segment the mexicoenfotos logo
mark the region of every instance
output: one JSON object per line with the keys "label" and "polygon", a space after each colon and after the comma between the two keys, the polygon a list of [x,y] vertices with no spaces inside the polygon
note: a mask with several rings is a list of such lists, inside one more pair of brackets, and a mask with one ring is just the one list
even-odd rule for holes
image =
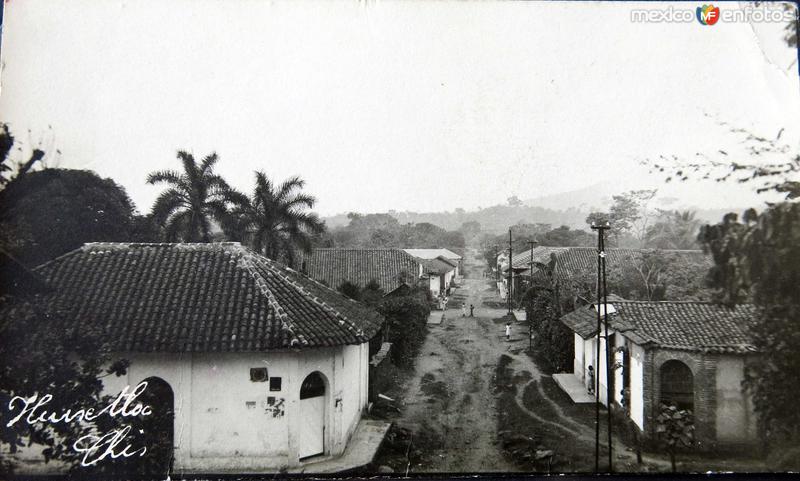
{"label": "mexicoenfotos logo", "polygon": [[713,4],[705,5],[705,3],[702,7],[698,6],[696,9],[696,16],[698,21],[703,25],[714,25],[719,20],[720,16],[720,11],[719,7],[714,7]]}
{"label": "mexicoenfotos logo", "polygon": [[711,4],[704,4],[695,8],[689,7],[685,8],[675,7],[671,4],[663,8],[640,8],[630,9],[630,20],[635,23],[692,23],[696,20],[702,25],[706,26],[718,23],[785,23],[798,21],[798,8],[786,8],[786,4],[767,2],[744,3],[726,3],[726,9],[721,9]]}

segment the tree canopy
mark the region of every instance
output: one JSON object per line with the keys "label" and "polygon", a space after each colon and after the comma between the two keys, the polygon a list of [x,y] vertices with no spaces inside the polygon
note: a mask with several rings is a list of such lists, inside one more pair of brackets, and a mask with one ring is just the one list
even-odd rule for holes
{"label": "tree canopy", "polygon": [[10,183],[0,194],[0,224],[3,234],[2,244],[24,264],[36,265],[75,249],[87,242],[108,241],[129,241],[132,232],[134,220],[134,206],[124,189],[110,179],[103,179],[92,171],[64,169],[46,169],[41,171],[29,172]]}
{"label": "tree canopy", "polygon": [[752,301],[759,309],[759,315],[751,327],[754,343],[760,354],[747,368],[745,385],[752,392],[754,404],[767,433],[772,439],[797,441],[800,437],[800,414],[796,406],[800,393],[800,385],[795,381],[800,370],[800,357],[796,354],[800,341],[800,297],[797,292],[800,280],[800,203],[780,203],[759,214],[752,209],[745,212],[741,219],[736,214],[729,214],[719,224],[703,227],[700,240],[713,257],[715,264],[709,276],[712,286],[717,289],[718,300],[728,304]]}

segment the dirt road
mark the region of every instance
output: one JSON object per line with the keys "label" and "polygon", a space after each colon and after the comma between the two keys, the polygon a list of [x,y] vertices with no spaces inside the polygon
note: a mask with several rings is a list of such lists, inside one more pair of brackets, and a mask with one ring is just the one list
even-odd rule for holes
{"label": "dirt road", "polygon": [[[549,374],[542,372],[526,351],[528,344],[527,324],[513,323],[511,340],[507,341],[504,333],[506,309],[491,307],[501,305],[494,282],[481,276],[482,264],[474,252],[465,259],[467,277],[454,293],[441,325],[428,324],[428,334],[417,358],[414,371],[399,391],[399,413],[391,418],[400,432],[411,433],[413,442],[402,441],[399,459],[383,459],[397,471],[450,473],[465,472],[520,472],[522,466],[540,472],[548,472],[550,465],[519,458],[552,450],[553,472],[591,472],[594,468],[594,413],[592,405],[575,405],[555,384]],[[670,465],[664,456],[644,455],[644,464],[636,464],[636,454],[614,436],[614,467],[617,472],[666,471]],[[510,447],[507,441],[526,437],[533,443],[521,451]],[[714,466],[739,470],[754,470],[746,463],[733,465],[727,462]],[[460,307],[462,302],[475,306],[474,317],[464,317]],[[601,456],[606,456],[605,429],[601,422]],[[687,470],[709,466],[703,461],[695,465],[685,464]],[[415,451],[411,456],[403,446],[412,446]],[[508,374],[500,380],[500,371]],[[601,469],[608,465],[604,460]]]}
{"label": "dirt road", "polygon": [[[428,326],[428,335],[416,361],[414,375],[405,383],[400,415],[394,419],[396,427],[409,429],[417,438],[414,445],[424,448],[420,461],[409,467],[409,472],[517,472],[521,470],[505,453],[498,435],[498,409],[492,380],[502,355],[512,358],[509,366],[515,374],[516,403],[524,414],[567,438],[594,441],[594,430],[570,417],[541,388],[542,377],[550,377],[541,372],[525,351],[528,346],[527,325],[520,323],[512,324],[511,341],[506,341],[504,318],[508,310],[485,306],[498,304],[499,298],[493,281],[482,277],[482,262],[469,254],[465,261],[468,276],[454,293],[450,304],[456,307],[445,310],[443,323]],[[547,404],[544,415],[524,403],[523,394],[529,385],[539,391],[538,399]],[[462,302],[475,306],[474,317],[463,317],[460,307]]]}
{"label": "dirt road", "polygon": [[[425,462],[411,468],[411,472],[498,472],[519,471],[516,467],[505,458],[497,440],[497,415],[491,381],[499,356],[521,348],[527,339],[516,325],[510,342],[505,341],[504,324],[492,321],[506,314],[506,310],[483,307],[483,299],[497,300],[496,294],[489,281],[480,277],[466,279],[453,295],[458,306],[462,301],[475,306],[474,317],[463,317],[460,308],[446,310],[442,324],[429,326],[429,332],[416,363],[415,375],[407,382],[401,418],[396,420],[396,424],[439,441],[426,444]],[[467,272],[480,273],[480,268],[474,259],[467,259]]]}

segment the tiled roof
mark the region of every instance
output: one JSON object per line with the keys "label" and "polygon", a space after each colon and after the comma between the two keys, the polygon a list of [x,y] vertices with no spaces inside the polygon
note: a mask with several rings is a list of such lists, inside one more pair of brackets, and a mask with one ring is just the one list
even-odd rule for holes
{"label": "tiled roof", "polygon": [[[557,279],[562,281],[571,279],[584,272],[593,272],[597,264],[597,249],[593,247],[545,247],[534,247],[533,254],[534,263],[548,264],[555,255],[556,262],[554,274]],[[610,248],[606,250],[606,267],[624,266],[633,264],[634,260],[648,253],[658,253],[676,262],[680,262],[692,265],[705,265],[710,268],[713,262],[711,258],[700,250],[664,250]],[[523,274],[527,274],[530,262],[531,254],[530,249],[514,255],[513,264],[515,271],[524,269]],[[534,265],[534,271],[539,269]]]}
{"label": "tiled roof", "polygon": [[424,260],[421,261],[424,267],[424,272],[427,274],[434,274],[438,275],[445,274],[454,270],[455,268],[452,264],[445,259],[437,258],[432,259]]}
{"label": "tiled roof", "polygon": [[375,248],[369,249],[348,249],[320,248],[302,256],[301,262],[307,275],[336,289],[346,281],[363,288],[372,280],[376,281],[387,294],[395,290],[403,284],[414,284],[419,276],[420,262],[400,249]]}
{"label": "tiled roof", "polygon": [[[621,333],[638,344],[654,344],[662,347],[683,350],[711,352],[736,353],[751,352],[755,350],[749,330],[756,315],[756,308],[751,305],[741,305],[731,308],[711,303],[690,301],[681,302],[675,301],[617,301],[612,303],[618,312],[610,317],[609,327]],[[596,331],[596,310],[591,306],[585,306],[563,316],[561,320],[565,325],[584,338],[593,337]]]}
{"label": "tiled roof", "polygon": [[80,326],[99,327],[113,348],[122,351],[206,352],[211,351],[257,351],[294,347],[313,347],[363,343],[372,338],[381,326],[382,317],[374,311],[280,264],[260,256],[236,243],[198,244],[150,244],[90,243],[35,269],[54,289],[52,301],[69,305],[67,317]]}
{"label": "tiled roof", "polygon": [[442,256],[448,259],[456,260],[457,261],[462,259],[462,257],[456,253],[444,248],[428,249],[416,249],[413,248],[409,249],[404,249],[405,252],[415,257],[422,259],[433,259]]}

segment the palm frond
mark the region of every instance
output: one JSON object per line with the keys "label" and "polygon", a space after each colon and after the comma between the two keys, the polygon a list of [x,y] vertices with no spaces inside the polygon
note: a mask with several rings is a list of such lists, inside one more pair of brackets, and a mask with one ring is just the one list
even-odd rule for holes
{"label": "palm frond", "polygon": [[276,198],[283,200],[289,196],[293,190],[298,189],[298,190],[303,188],[305,184],[304,180],[297,176],[293,176],[283,182],[279,188],[276,194]]}
{"label": "palm frond", "polygon": [[200,167],[201,172],[205,173],[210,172],[219,159],[216,152],[212,152],[202,159]]}
{"label": "palm frond", "polygon": [[156,200],[151,210],[151,214],[156,222],[161,225],[164,225],[169,218],[179,209],[187,205],[186,200],[181,192],[173,188],[162,192]]}
{"label": "palm frond", "polygon": [[174,185],[178,185],[181,181],[181,176],[178,172],[171,170],[164,170],[152,172],[148,174],[146,182],[151,185],[162,182],[168,183]]}

